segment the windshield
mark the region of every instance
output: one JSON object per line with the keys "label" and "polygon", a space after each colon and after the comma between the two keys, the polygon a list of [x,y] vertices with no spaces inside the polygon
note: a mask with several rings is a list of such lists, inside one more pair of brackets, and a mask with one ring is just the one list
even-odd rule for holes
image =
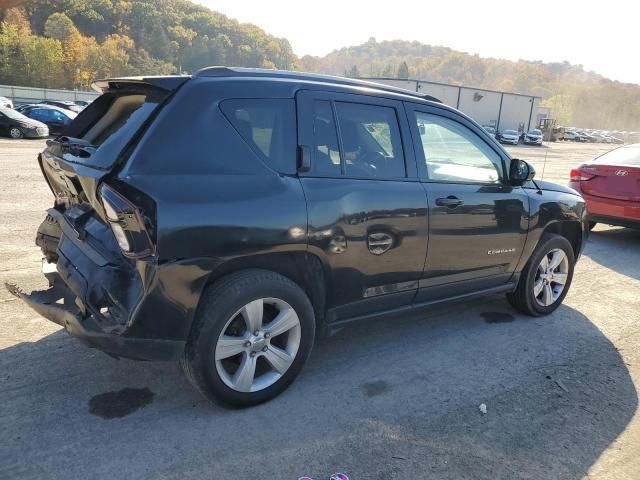
{"label": "windshield", "polygon": [[594,160],[597,163],[619,165],[633,165],[640,166],[640,145],[632,145],[634,146],[621,147],[606,153]]}
{"label": "windshield", "polygon": [[9,108],[1,107],[0,108],[0,113],[1,113],[7,117],[12,119],[26,121],[30,121],[30,119],[22,114],[21,113]]}
{"label": "windshield", "polygon": [[504,134],[509,135],[518,135],[518,132],[514,130],[506,130],[505,129]]}
{"label": "windshield", "polygon": [[534,129],[529,132],[529,134],[536,135],[542,135],[542,132],[540,130]]}

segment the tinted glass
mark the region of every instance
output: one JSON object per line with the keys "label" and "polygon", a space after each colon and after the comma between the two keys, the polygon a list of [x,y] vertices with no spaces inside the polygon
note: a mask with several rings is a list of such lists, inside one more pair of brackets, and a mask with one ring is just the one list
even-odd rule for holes
{"label": "tinted glass", "polygon": [[350,103],[336,102],[336,109],[345,160],[345,171],[348,176],[379,178],[397,178],[406,176],[404,158],[399,127],[394,108]]}
{"label": "tinted glass", "polygon": [[30,117],[36,119],[46,121],[50,121],[53,119],[50,113],[50,110],[46,109],[33,109],[29,114]]}
{"label": "tinted glass", "polygon": [[312,158],[312,170],[314,174],[325,176],[341,176],[341,158],[339,150],[338,138],[331,103],[324,100],[315,100],[313,103],[313,135]]}
{"label": "tinted glass", "polygon": [[54,120],[61,122],[65,122],[67,118],[60,112],[52,109],[51,114]]}
{"label": "tinted glass", "polygon": [[221,107],[222,111],[238,132],[254,151],[259,156],[279,172],[293,174],[296,168],[296,136],[295,107],[293,99],[233,99],[222,102]]}
{"label": "tinted glass", "polygon": [[447,118],[434,115],[416,112],[415,116],[425,159],[428,178],[435,181],[446,181],[468,183],[499,183],[501,178],[502,164],[500,156],[494,151],[477,135],[456,121]]}

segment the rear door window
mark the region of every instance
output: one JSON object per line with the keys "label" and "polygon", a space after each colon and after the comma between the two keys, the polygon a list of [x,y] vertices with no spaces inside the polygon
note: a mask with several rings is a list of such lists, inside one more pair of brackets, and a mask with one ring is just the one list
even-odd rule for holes
{"label": "rear door window", "polygon": [[351,176],[369,178],[398,178],[406,176],[404,157],[398,122],[394,108],[383,106],[341,102],[336,102],[336,110],[340,133],[342,141],[346,175]]}
{"label": "rear door window", "polygon": [[293,99],[229,99],[221,103],[221,111],[248,145],[263,161],[279,172],[289,174],[295,174],[296,168],[296,148],[297,140],[296,135],[295,104]]}
{"label": "rear door window", "polygon": [[341,176],[341,159],[337,131],[332,108],[330,101],[324,100],[314,100],[312,117],[313,131],[312,168],[314,174],[325,176]]}

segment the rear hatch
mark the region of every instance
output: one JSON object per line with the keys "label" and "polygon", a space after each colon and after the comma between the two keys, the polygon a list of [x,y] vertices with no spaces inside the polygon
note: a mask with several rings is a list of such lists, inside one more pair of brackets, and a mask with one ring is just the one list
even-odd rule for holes
{"label": "rear hatch", "polygon": [[628,146],[611,151],[598,158],[594,162],[583,165],[581,170],[593,178],[582,181],[580,187],[583,193],[594,196],[619,200],[632,201],[636,202],[640,201],[640,146]]}
{"label": "rear hatch", "polygon": [[144,130],[171,94],[186,81],[188,77],[153,77],[151,78],[137,78],[115,79],[98,82],[93,86],[102,91],[103,95],[82,111],[69,126],[63,135],[47,142],[47,146],[39,158],[42,171],[56,199],[56,209],[63,211],[74,205],[86,203],[101,211],[100,203],[96,197],[97,184],[106,176],[116,169],[131,150]]}

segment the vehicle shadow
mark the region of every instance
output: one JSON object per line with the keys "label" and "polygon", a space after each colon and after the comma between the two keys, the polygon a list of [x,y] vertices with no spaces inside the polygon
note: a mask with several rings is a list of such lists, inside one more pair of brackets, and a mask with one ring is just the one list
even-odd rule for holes
{"label": "vehicle shadow", "polygon": [[[0,477],[9,478],[222,478],[296,478],[304,474],[323,479],[336,470],[346,471],[355,479],[429,478],[464,479],[580,479],[628,425],[638,406],[637,393],[625,364],[615,346],[581,313],[565,305],[548,318],[532,319],[515,314],[501,297],[494,297],[423,314],[348,328],[316,346],[299,380],[276,400],[247,410],[230,410],[208,404],[187,384],[176,365],[114,360],[79,344],[60,331],[31,343],[23,343],[0,350],[2,425]],[[488,407],[485,416],[477,408],[482,402]]]}
{"label": "vehicle shadow", "polygon": [[591,233],[587,246],[584,251],[584,255],[603,266],[634,279],[640,280],[640,255],[630,255],[626,252],[632,251],[637,252],[640,250],[640,230],[620,227],[610,227],[602,225],[597,225]]}

